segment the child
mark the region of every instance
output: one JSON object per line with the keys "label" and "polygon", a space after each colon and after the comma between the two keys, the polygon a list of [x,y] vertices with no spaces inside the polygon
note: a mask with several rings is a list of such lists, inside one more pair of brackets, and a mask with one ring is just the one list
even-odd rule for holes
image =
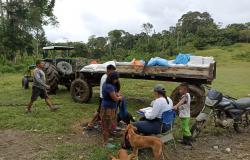
{"label": "child", "polygon": [[192,142],[190,129],[189,125],[190,119],[190,108],[191,98],[189,92],[188,84],[186,83],[182,83],[179,88],[179,92],[181,96],[181,98],[179,102],[174,107],[175,110],[179,110],[179,116],[181,120],[181,125],[182,129],[183,139],[182,143],[185,145],[187,145],[192,146]]}

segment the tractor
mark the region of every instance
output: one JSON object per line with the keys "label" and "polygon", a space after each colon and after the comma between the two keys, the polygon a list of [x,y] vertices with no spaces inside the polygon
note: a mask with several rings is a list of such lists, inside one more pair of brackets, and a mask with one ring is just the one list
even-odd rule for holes
{"label": "tractor", "polygon": [[[49,93],[54,94],[55,94],[58,89],[58,85],[62,85],[66,87],[69,91],[70,89],[71,83],[75,78],[75,73],[80,67],[81,69],[81,64],[80,59],[74,59],[69,57],[70,51],[74,49],[74,47],[62,46],[46,46],[48,47],[43,47],[43,59],[42,59],[45,63],[44,72],[46,76],[46,82],[50,87]],[[34,65],[30,65],[27,70],[22,80],[22,85],[24,89],[28,89],[29,87],[29,83],[33,81],[33,73],[36,66]]]}

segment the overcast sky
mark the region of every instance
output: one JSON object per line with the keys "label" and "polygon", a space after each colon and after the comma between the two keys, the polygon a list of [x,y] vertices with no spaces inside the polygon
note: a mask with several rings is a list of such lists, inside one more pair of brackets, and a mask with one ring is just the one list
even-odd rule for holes
{"label": "overcast sky", "polygon": [[250,0],[175,0],[56,0],[56,3],[54,11],[55,16],[58,18],[59,24],[58,28],[49,27],[45,27],[46,35],[49,40],[53,42],[64,41],[82,41],[86,42],[89,36],[93,35],[100,36],[106,36],[109,31],[115,29],[122,29],[131,33],[137,33],[141,32],[141,24],[148,22],[152,23],[156,32],[159,32],[172,26],[175,25],[179,18],[188,11],[198,11],[202,12],[206,11],[209,12],[216,23],[222,22],[224,26],[231,23],[239,23],[250,22]]}

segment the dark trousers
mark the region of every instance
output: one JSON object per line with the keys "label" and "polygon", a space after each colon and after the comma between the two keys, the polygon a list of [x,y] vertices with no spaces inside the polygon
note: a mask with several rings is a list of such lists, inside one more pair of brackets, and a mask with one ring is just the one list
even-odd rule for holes
{"label": "dark trousers", "polygon": [[[153,120],[149,120],[145,119],[147,120],[138,121],[132,124],[136,127],[138,132],[146,135],[157,134],[163,133],[171,129],[170,125],[162,124],[161,120],[157,119]],[[162,133],[161,131],[162,128]]]}

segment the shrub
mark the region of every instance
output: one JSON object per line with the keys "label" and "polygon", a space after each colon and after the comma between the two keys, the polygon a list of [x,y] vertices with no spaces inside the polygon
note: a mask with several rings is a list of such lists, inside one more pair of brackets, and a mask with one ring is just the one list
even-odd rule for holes
{"label": "shrub", "polygon": [[0,72],[3,73],[14,73],[15,71],[14,67],[12,66],[3,66],[0,68]]}
{"label": "shrub", "polygon": [[248,50],[247,52],[241,53],[233,56],[233,60],[234,59],[245,61],[250,62],[250,53]]}

